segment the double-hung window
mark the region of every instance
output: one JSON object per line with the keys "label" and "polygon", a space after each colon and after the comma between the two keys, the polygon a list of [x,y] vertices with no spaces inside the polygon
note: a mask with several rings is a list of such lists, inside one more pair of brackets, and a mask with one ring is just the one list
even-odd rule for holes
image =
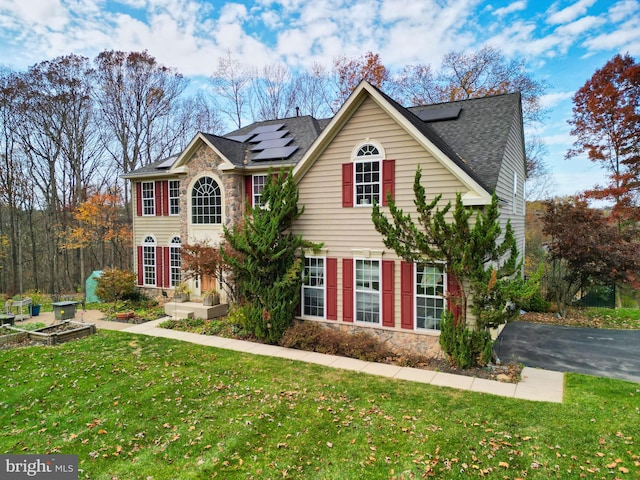
{"label": "double-hung window", "polygon": [[221,190],[217,182],[212,177],[202,177],[196,181],[193,187],[191,200],[192,206],[192,224],[222,224],[222,201]]}
{"label": "double-hung window", "polygon": [[356,321],[376,324],[380,324],[381,314],[381,279],[380,260],[355,259],[355,287]]}
{"label": "double-hung window", "polygon": [[261,198],[267,179],[267,175],[252,175],[252,192],[253,206],[258,207],[262,206],[262,202]]}
{"label": "double-hung window", "polygon": [[142,253],[143,251],[143,265],[144,285],[156,285],[156,244],[155,240],[151,235],[144,238]]}
{"label": "double-hung window", "polygon": [[359,148],[355,158],[355,195],[356,205],[372,205],[374,201],[380,204],[381,180],[381,156],[380,152],[376,146],[370,144],[366,144]]}
{"label": "double-hung window", "polygon": [[416,273],[415,283],[416,301],[416,329],[440,330],[442,315],[445,309],[446,279],[445,272],[443,264],[418,264],[415,269]]}
{"label": "double-hung window", "polygon": [[142,212],[144,216],[151,216],[155,215],[155,182],[142,182]]}
{"label": "double-hung window", "polygon": [[181,273],[181,245],[180,238],[176,236],[172,238],[169,250],[170,274],[170,286],[174,287],[180,284],[182,280]]}
{"label": "double-hung window", "polygon": [[180,181],[174,180],[168,181],[169,191],[169,196],[168,194],[169,202],[169,214],[173,216],[179,215],[180,211],[179,206],[179,197]]}
{"label": "double-hung window", "polygon": [[325,314],[325,279],[326,275],[325,266],[325,259],[321,257],[305,257],[305,261],[303,275],[302,300],[303,306],[303,315],[324,318]]}

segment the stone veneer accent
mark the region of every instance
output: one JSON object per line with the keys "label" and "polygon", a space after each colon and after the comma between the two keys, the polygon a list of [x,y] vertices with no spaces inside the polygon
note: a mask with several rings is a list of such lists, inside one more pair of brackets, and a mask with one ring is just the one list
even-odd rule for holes
{"label": "stone veneer accent", "polygon": [[[402,331],[365,326],[361,326],[352,323],[348,324],[325,321],[317,321],[326,327],[344,333],[348,333],[365,332],[375,337],[388,348],[395,353],[400,353],[408,351],[434,358],[443,358],[444,355],[439,344],[439,336],[419,333],[408,331]],[[315,321],[317,320],[296,320],[299,321]]]}
{"label": "stone veneer accent", "polygon": [[190,216],[190,198],[188,187],[196,176],[209,172],[214,173],[223,180],[220,186],[223,191],[224,204],[223,215],[225,226],[229,227],[242,219],[244,203],[244,175],[219,169],[220,165],[227,164],[216,153],[203,143],[188,161],[187,170],[187,175],[181,178],[180,199],[180,212],[187,212],[186,215],[181,215],[180,235],[184,242],[189,238],[188,227]]}

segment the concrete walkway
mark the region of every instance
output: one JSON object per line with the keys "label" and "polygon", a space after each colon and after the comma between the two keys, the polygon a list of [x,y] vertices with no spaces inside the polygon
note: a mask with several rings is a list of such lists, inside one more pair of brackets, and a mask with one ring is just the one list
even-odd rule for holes
{"label": "concrete walkway", "polygon": [[[74,321],[94,323],[98,329],[120,330],[131,333],[175,339],[192,343],[259,355],[271,356],[323,365],[328,367],[356,371],[364,373],[459,389],[527,400],[559,403],[563,401],[564,374],[560,372],[527,367],[523,369],[520,382],[516,384],[414,368],[369,362],[355,359],[239,340],[159,328],[158,324],[166,319],[161,319],[136,325],[118,322],[102,320],[103,314],[97,310],[78,311]],[[49,323],[53,320],[53,314],[44,314],[34,320]]]}

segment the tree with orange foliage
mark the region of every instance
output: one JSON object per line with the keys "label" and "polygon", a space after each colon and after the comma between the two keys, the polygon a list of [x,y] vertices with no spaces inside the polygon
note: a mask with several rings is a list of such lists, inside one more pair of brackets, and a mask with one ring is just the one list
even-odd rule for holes
{"label": "tree with orange foliage", "polygon": [[349,59],[343,56],[337,58],[334,62],[334,68],[336,75],[336,79],[338,90],[337,97],[333,102],[334,107],[339,108],[346,100],[354,89],[362,80],[366,80],[375,87],[382,88],[385,82],[389,80],[389,72],[381,62],[380,56],[371,52],[367,52],[364,56]]}
{"label": "tree with orange foliage", "polygon": [[586,198],[614,200],[615,204],[612,213],[612,218],[618,221],[620,227],[626,222],[634,225],[640,218],[640,207],[638,203],[640,190],[640,65],[629,55],[616,55],[602,68],[596,71],[593,75],[574,95],[573,117],[568,121],[573,127],[571,134],[577,137],[572,149],[568,151],[566,158],[572,158],[580,154],[586,153],[589,159],[602,165],[609,174],[609,185],[597,186],[585,193]]}
{"label": "tree with orange foliage", "polygon": [[[64,233],[62,241],[65,249],[86,249],[99,260],[102,265],[115,267],[117,259],[126,258],[125,251],[132,249],[132,232],[130,224],[126,221],[126,213],[119,195],[113,191],[105,193],[96,193],[92,195],[78,206],[73,215],[77,225]],[[127,265],[117,265],[121,268]],[[83,279],[85,272],[81,272]]]}

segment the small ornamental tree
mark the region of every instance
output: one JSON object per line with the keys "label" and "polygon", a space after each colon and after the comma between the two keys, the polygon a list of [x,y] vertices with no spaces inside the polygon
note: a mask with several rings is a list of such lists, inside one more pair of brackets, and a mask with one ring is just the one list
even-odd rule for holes
{"label": "small ornamental tree", "polygon": [[232,269],[242,297],[249,302],[249,311],[246,321],[245,328],[262,340],[272,343],[278,342],[291,323],[300,300],[304,248],[317,248],[321,246],[303,240],[302,236],[291,233],[290,229],[293,223],[302,213],[304,209],[298,207],[298,189],[290,172],[281,171],[278,176],[270,175],[262,193],[262,206],[249,207],[244,217],[244,221],[230,229],[225,228],[224,235],[230,249],[222,249],[222,256]]}
{"label": "small ornamental tree", "polygon": [[463,206],[460,193],[456,197],[456,202],[450,217],[451,206],[450,202],[441,209],[437,207],[442,195],[437,196],[427,204],[425,190],[421,183],[421,170],[418,166],[414,181],[414,201],[418,215],[416,224],[411,217],[396,206],[392,198],[388,197],[390,222],[377,204],[373,206],[372,217],[376,230],[382,234],[385,246],[392,249],[406,261],[419,263],[441,261],[446,263],[447,272],[457,286],[455,296],[450,294],[449,303],[458,306],[460,313],[454,325],[447,325],[447,320],[453,322],[453,315],[447,315],[443,323],[442,346],[459,366],[469,366],[470,362],[456,358],[458,351],[464,351],[462,357],[470,358],[487,350],[486,345],[488,338],[480,342],[466,330],[467,320],[467,303],[471,300],[471,309],[476,319],[477,330],[483,331],[487,326],[504,323],[515,308],[506,308],[535,291],[535,285],[519,280],[521,268],[514,234],[509,221],[503,234],[499,222],[498,198],[494,194],[491,204],[477,212],[473,226],[469,223],[474,211]]}
{"label": "small ornamental tree", "polygon": [[139,296],[136,285],[136,276],[134,272],[113,268],[103,270],[100,277],[96,278],[96,287],[95,294],[102,302],[115,302],[134,299]]}
{"label": "small ornamental tree", "polygon": [[542,218],[544,225],[544,233],[551,237],[548,247],[551,263],[547,274],[561,315],[565,316],[569,306],[578,291],[594,283],[612,284],[616,283],[629,285],[634,288],[640,287],[640,245],[629,231],[621,231],[599,210],[589,208],[585,200],[571,198],[546,202],[546,210]]}

